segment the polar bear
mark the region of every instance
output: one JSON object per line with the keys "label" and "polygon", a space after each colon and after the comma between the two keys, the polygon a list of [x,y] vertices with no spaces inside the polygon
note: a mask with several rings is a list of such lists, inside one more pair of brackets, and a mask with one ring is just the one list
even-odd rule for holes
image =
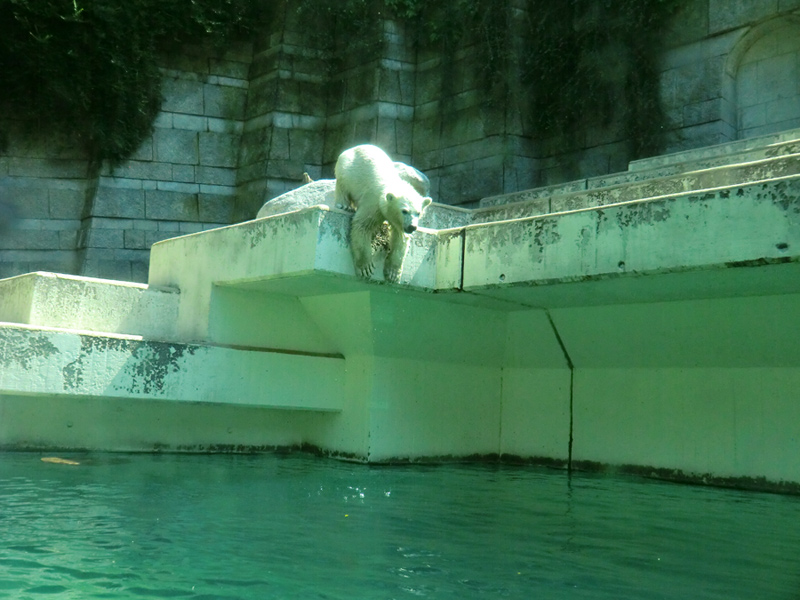
{"label": "polar bear", "polygon": [[349,205],[356,210],[351,227],[350,239],[356,274],[368,279],[373,273],[373,255],[374,239],[380,234],[385,222],[389,224],[388,252],[384,267],[384,277],[386,281],[395,282],[399,280],[408,243],[408,236],[417,229],[420,215],[432,201],[430,197],[421,195],[414,186],[401,177],[394,162],[384,151],[374,145],[362,145],[346,150],[339,156],[335,168],[335,199],[337,204]]}

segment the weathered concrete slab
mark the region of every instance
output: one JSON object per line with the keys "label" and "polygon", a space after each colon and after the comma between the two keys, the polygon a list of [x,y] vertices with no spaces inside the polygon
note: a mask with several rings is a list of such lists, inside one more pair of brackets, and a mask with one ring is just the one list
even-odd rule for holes
{"label": "weathered concrete slab", "polygon": [[37,272],[0,280],[0,321],[37,326],[110,333],[138,335],[146,339],[170,340],[174,338],[179,296],[177,289],[153,289],[141,284],[43,272]]}
{"label": "weathered concrete slab", "polygon": [[800,139],[800,129],[790,129],[785,131],[708,146],[632,161],[629,166],[629,171],[637,171],[664,167],[669,165],[692,164],[703,164],[707,161],[724,160],[729,164],[740,162],[746,162],[778,155],[783,145],[787,142],[791,145]]}
{"label": "weathered concrete slab", "polygon": [[[463,289],[532,306],[541,306],[545,297],[557,303],[560,292],[570,296],[570,290],[562,286],[545,289],[556,284],[618,279],[620,283],[605,285],[611,291],[604,301],[622,301],[632,281],[659,283],[651,275],[710,270],[733,271],[735,267],[775,264],[796,265],[800,260],[800,177],[795,176],[765,183],[721,189],[700,194],[686,194],[667,198],[466,228]],[[800,284],[775,272],[775,277],[758,278],[761,284],[772,283],[763,293],[787,293]],[[658,287],[669,293],[669,287],[655,286],[652,299],[662,299]],[[648,296],[645,285],[637,301],[646,301]],[[707,293],[712,294],[714,275],[706,284]]]}
{"label": "weathered concrete slab", "polygon": [[685,171],[681,169],[675,174],[664,176],[656,172],[622,174],[614,177],[608,177],[586,182],[587,189],[568,193],[556,193],[544,196],[539,189],[505,196],[505,200],[511,203],[478,209],[473,213],[473,224],[522,218],[539,215],[655,198],[690,192],[700,192],[733,185],[743,185],[800,174],[800,142],[791,144],[794,154],[744,163]]}
{"label": "weathered concrete slab", "polygon": [[[344,279],[335,285],[340,292],[362,289],[369,284],[356,277],[349,246],[348,235],[352,213],[324,207],[312,208],[164,241],[153,245],[149,284],[158,287],[176,287],[182,291],[177,322],[179,340],[207,340],[212,290],[219,286],[269,289],[292,295],[310,295],[330,292],[330,273]],[[461,242],[458,236],[421,229],[412,236],[399,284],[421,291],[451,290],[460,287],[461,273],[460,251]],[[382,282],[382,257],[377,255],[374,282]]]}
{"label": "weathered concrete slab", "polygon": [[336,411],[341,409],[343,400],[344,361],[339,357],[299,355],[192,344],[147,341],[131,336],[96,335],[35,327],[5,325],[0,328],[0,389],[5,394],[143,399],[230,404],[308,410]]}

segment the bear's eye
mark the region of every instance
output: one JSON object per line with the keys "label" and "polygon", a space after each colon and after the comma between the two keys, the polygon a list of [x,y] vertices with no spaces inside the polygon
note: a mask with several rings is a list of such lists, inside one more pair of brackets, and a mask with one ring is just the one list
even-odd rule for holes
{"label": "bear's eye", "polygon": [[401,211],[403,215],[407,215],[409,214],[409,210],[407,209],[402,209],[402,211]]}

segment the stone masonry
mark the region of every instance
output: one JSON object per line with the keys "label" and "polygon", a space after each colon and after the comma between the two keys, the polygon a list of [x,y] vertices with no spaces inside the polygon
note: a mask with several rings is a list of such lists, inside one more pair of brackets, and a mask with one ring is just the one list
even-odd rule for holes
{"label": "stone masonry", "polygon": [[[472,206],[480,198],[624,170],[631,159],[619,123],[574,133],[569,140],[533,139],[517,107],[504,102],[486,102],[475,48],[465,45],[449,55],[418,49],[400,23],[383,19],[379,43],[366,61],[357,51],[348,52],[349,40],[334,37],[341,48],[335,52],[310,31],[330,24],[299,22],[291,1],[282,15],[258,40],[235,43],[222,52],[198,46],[163,61],[164,101],[152,135],[123,165],[92,165],[68,141],[18,134],[10,121],[0,121],[9,138],[0,157],[0,278],[40,269],[133,281],[146,281],[150,246],[156,241],[250,219],[265,201],[299,185],[304,171],[314,178],[330,177],[335,159],[343,149],[363,141],[379,144],[397,159],[413,164],[429,175],[435,202]],[[660,92],[667,116],[665,152],[710,145],[800,126],[800,0],[689,0],[668,26],[670,47],[661,58]],[[523,22],[534,18],[521,0],[507,0],[506,26],[521,49],[525,46]],[[2,230],[4,215],[14,212],[16,219]]]}

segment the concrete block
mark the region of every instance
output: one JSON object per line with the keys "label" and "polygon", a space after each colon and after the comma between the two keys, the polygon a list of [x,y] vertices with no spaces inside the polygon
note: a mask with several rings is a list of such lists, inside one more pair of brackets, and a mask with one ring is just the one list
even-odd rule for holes
{"label": "concrete block", "polygon": [[245,117],[245,107],[247,96],[247,90],[243,88],[206,83],[202,85],[203,89],[204,115],[211,117],[217,117],[240,120]]}
{"label": "concrete block", "polygon": [[212,75],[216,75],[245,80],[248,78],[249,70],[249,63],[229,60],[221,60],[213,58],[209,60],[209,71]]}
{"label": "concrete block", "polygon": [[156,118],[153,124],[155,128],[173,129],[173,119],[174,113],[168,112],[160,112],[156,117]]}
{"label": "concrete block", "polygon": [[198,144],[198,133],[193,131],[171,129],[167,130],[157,129],[154,134],[155,151],[157,160],[164,163],[193,164],[198,164],[199,157]]}
{"label": "concrete block", "polygon": [[144,191],[139,189],[98,187],[90,209],[91,216],[106,217],[145,218],[145,206]]}
{"label": "concrete block", "polygon": [[241,139],[240,145],[239,164],[241,168],[252,164],[266,161],[269,155],[271,144],[273,130],[272,126],[243,132]]}
{"label": "concrete block", "polygon": [[299,130],[288,130],[288,158],[304,162],[322,162],[322,151],[324,144],[324,131]]}
{"label": "concrete block", "polygon": [[218,133],[234,134],[241,135],[243,132],[243,122],[239,120],[233,120],[231,119],[207,117],[208,131]]}
{"label": "concrete block", "polygon": [[[79,334],[71,332],[45,332],[21,326],[6,326],[0,333],[3,350],[13,356],[30,356],[30,362],[16,361],[0,376],[0,384],[5,391],[29,394],[115,398],[131,398],[278,406],[287,408],[334,411],[341,409],[344,399],[343,372],[345,363],[342,359],[253,352],[208,346],[134,340],[123,336]],[[241,390],[241,381],[258,381],[252,374],[265,371],[275,373],[284,390],[274,394],[264,394],[264,389],[254,386],[244,394],[230,394],[233,389]],[[227,365],[222,376],[209,386],[206,376],[210,369],[222,364]],[[303,383],[289,374],[302,367],[310,369]],[[41,378],[32,379],[24,375],[31,366],[41,373]],[[319,394],[320,385],[328,391]]]}
{"label": "concrete block", "polygon": [[170,180],[172,176],[172,165],[167,163],[144,161],[135,161],[131,160],[113,168],[108,173],[118,177],[143,180]]}
{"label": "concrete block", "polygon": [[145,192],[146,214],[146,218],[160,220],[191,221],[198,221],[198,215],[197,194],[156,190]]}
{"label": "concrete block", "polygon": [[158,230],[158,222],[142,219],[136,219],[131,221],[131,225],[134,229],[145,230]]}
{"label": "concrete block", "polygon": [[173,335],[178,306],[178,293],[167,291],[151,290],[144,286],[122,282],[100,281],[90,278],[42,272],[36,272],[0,282],[0,295],[4,300],[0,305],[0,321],[44,327],[138,335],[147,338],[168,338]]}
{"label": "concrete block", "polygon": [[[664,199],[620,205],[599,209],[477,227],[467,229],[467,253],[465,257],[465,290],[493,286],[498,292],[497,297],[514,298],[529,305],[541,306],[542,299],[536,297],[542,289],[534,285],[513,289],[513,283],[521,281],[583,281],[627,276],[630,294],[641,283],[642,300],[656,295],[665,300],[678,292],[670,278],[642,280],[643,273],[667,273],[679,268],[683,271],[705,271],[703,289],[710,289],[712,276],[707,270],[717,269],[720,280],[737,278],[736,272],[728,272],[725,266],[754,260],[782,260],[784,244],[794,247],[793,237],[800,234],[800,224],[792,217],[798,184],[797,175],[770,183],[713,190],[703,194],[682,194]],[[786,275],[775,273],[768,281],[754,281],[748,284],[769,293],[785,293]],[[493,237],[492,227],[502,228],[505,242],[498,245],[499,238]],[[498,249],[490,252],[481,240],[491,240]],[[583,291],[592,293],[600,303],[599,291],[588,286]],[[704,243],[713,232],[715,243],[710,245]],[[581,287],[570,288],[581,294]],[[640,277],[635,282],[629,273]]]}
{"label": "concrete block", "polygon": [[177,226],[175,231],[167,231],[163,230],[155,231],[147,231],[145,235],[145,247],[149,248],[155,243],[174,238],[179,236],[180,234],[177,230]]}
{"label": "concrete block", "polygon": [[152,136],[143,140],[140,145],[129,158],[133,160],[150,161],[154,159],[154,146]]}
{"label": "concrete block", "polygon": [[162,92],[164,99],[162,106],[162,111],[167,112],[200,115],[204,115],[203,90],[204,84],[199,81],[166,77],[162,82]]}
{"label": "concrete block", "polygon": [[201,194],[198,197],[198,202],[199,220],[204,223],[231,223],[233,219],[234,200],[231,196],[208,194]]}
{"label": "concrete block", "polygon": [[26,185],[10,185],[6,182],[0,182],[0,191],[2,195],[3,202],[11,206],[14,214],[16,218],[46,218],[49,214],[49,194],[47,189],[43,187],[30,187]]}
{"label": "concrete block", "polygon": [[199,163],[205,166],[220,167],[233,167],[237,166],[239,143],[239,136],[235,135],[206,132],[199,134]]}
{"label": "concrete block", "polygon": [[88,161],[71,159],[53,159],[10,157],[8,164],[8,172],[10,176],[25,177],[48,178],[83,179],[88,176]]}
{"label": "concrete block", "polygon": [[176,129],[193,131],[198,132],[207,131],[208,127],[207,118],[203,116],[178,114],[174,114],[172,118],[172,128]]}
{"label": "concrete block", "polygon": [[[58,232],[59,238],[59,250],[74,250],[78,248],[79,230],[76,228],[71,230],[62,230]],[[69,268],[63,272],[69,272],[73,269]]]}
{"label": "concrete block", "polygon": [[[102,254],[95,249],[87,249],[86,252],[89,256],[84,257],[81,263],[81,272],[84,276],[121,281],[130,281],[132,274],[131,265],[129,261],[119,261],[107,258],[107,250],[101,250]],[[90,250],[95,250],[91,254]]]}
{"label": "concrete block", "polygon": [[[190,165],[182,165],[174,164],[172,167],[173,176],[172,177],[173,181],[177,183],[195,183],[195,171],[197,167]],[[160,189],[157,183],[156,189]]]}
{"label": "concrete block", "polygon": [[146,283],[149,267],[149,252],[148,254],[148,259],[131,263],[131,275],[130,282]]}
{"label": "concrete block", "polygon": [[218,195],[235,196],[237,189],[235,186],[227,186],[204,184],[200,184],[199,189],[200,193]]}
{"label": "concrete block", "polygon": [[11,229],[4,232],[0,239],[0,249],[5,250],[56,250],[60,248],[60,239],[58,231],[48,230],[31,230]]}
{"label": "concrete block", "polygon": [[103,248],[108,249],[124,247],[124,229],[104,229],[92,228],[87,230],[83,230],[79,236],[80,242],[80,247],[85,248]]}
{"label": "concrete block", "polygon": [[150,247],[146,243],[146,233],[144,230],[136,229],[129,229],[124,231],[124,247],[131,249],[146,249]]}
{"label": "concrete block", "polygon": [[87,229],[91,228],[100,229],[119,229],[123,230],[132,227],[133,223],[133,219],[117,218],[88,217],[77,223]]}
{"label": "concrete block", "polygon": [[206,184],[226,186],[236,186],[236,169],[219,167],[213,167],[200,165],[194,168],[195,174],[195,181],[200,184]]}
{"label": "concrete block", "polygon": [[199,190],[199,184],[193,183],[183,183],[175,181],[160,181],[156,183],[156,189],[164,191],[178,192],[190,194],[196,194]]}

